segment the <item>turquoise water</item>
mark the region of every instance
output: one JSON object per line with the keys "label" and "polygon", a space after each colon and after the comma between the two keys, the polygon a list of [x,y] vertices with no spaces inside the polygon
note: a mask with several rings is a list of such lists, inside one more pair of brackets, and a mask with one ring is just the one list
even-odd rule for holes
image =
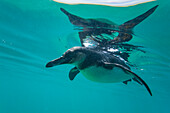
{"label": "turquoise water", "polygon": [[[41,1],[33,0],[18,1],[2,0],[0,2],[0,113],[152,113],[168,113],[170,104],[170,74],[170,54],[169,50],[170,38],[169,30],[170,24],[169,22],[170,18],[169,0],[159,1],[147,3],[129,7],[114,7],[94,5],[68,5],[45,0]],[[132,68],[132,70],[145,80],[152,90],[153,96],[150,96],[143,86],[141,86],[134,82],[132,82],[127,85],[120,83],[109,84],[97,83],[87,80],[80,74],[72,81],[69,80],[68,75],[69,71],[72,66],[68,65],[64,65],[49,69],[45,68],[46,63],[51,60],[58,57],[69,48],[80,45],[77,32],[67,18],[59,9],[62,7],[77,15],[88,18],[106,18],[118,24],[120,24],[141,14],[157,4],[159,5],[158,9],[149,17],[137,26],[135,27],[134,31],[135,35],[133,39],[127,43],[143,46],[146,53],[135,52],[130,56],[130,61],[138,66],[137,68]]]}

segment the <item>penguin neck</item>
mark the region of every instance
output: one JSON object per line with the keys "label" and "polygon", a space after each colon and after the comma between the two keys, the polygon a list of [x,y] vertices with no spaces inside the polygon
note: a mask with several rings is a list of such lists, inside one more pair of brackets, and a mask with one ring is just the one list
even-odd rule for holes
{"label": "penguin neck", "polygon": [[97,66],[98,61],[99,61],[101,60],[96,57],[89,55],[87,56],[86,57],[82,62],[77,64],[78,65],[74,65],[80,70],[82,70],[91,66],[97,65],[95,66]]}
{"label": "penguin neck", "polygon": [[74,65],[79,69],[81,69],[84,64],[85,61],[86,63],[87,56],[85,55],[81,56],[78,56],[75,58],[73,63],[70,64]]}

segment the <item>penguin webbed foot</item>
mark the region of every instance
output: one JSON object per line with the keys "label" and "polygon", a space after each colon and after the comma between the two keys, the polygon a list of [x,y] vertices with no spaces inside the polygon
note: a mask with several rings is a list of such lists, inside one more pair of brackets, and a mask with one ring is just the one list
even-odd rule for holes
{"label": "penguin webbed foot", "polygon": [[132,79],[136,82],[141,85],[143,85],[138,79],[134,78],[130,79],[122,82],[127,85],[129,81],[130,83],[132,81]]}
{"label": "penguin webbed foot", "polygon": [[[114,68],[114,66],[118,67],[122,69],[126,72],[132,75],[133,76],[135,77],[132,77],[136,79],[132,79],[142,85],[144,85],[147,90],[152,97],[152,93],[149,87],[143,79],[141,78],[136,74],[126,67],[122,66],[121,64],[113,63],[109,63],[105,62],[104,64],[108,66],[113,66]],[[128,80],[124,83],[126,84],[129,80]]]}
{"label": "penguin webbed foot", "polygon": [[129,81],[130,82],[133,80],[130,79],[122,82],[127,85]]}

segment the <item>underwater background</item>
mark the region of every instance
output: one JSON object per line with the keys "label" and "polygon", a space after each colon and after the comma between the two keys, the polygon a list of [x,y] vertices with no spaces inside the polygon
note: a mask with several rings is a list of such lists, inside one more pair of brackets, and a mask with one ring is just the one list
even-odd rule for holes
{"label": "underwater background", "polygon": [[[155,1],[128,7],[114,7],[108,6],[83,4],[79,5],[71,5],[55,2],[51,0],[11,0],[0,0],[0,113],[170,113],[170,107],[170,47],[170,0],[159,0]],[[134,38],[130,41],[128,43],[140,46],[143,46],[146,53],[139,52],[137,51],[131,54],[130,59],[137,67],[132,67],[132,70],[145,80],[151,89],[153,96],[150,96],[144,87],[132,82],[127,85],[120,83],[97,83],[87,80],[80,74],[71,82],[68,77],[69,70],[74,66],[68,65],[63,65],[56,67],[47,69],[45,66],[47,62],[60,56],[68,49],[74,46],[80,46],[78,35],[78,31],[74,30],[74,26],[70,23],[68,19],[60,10],[61,7],[66,9],[72,13],[85,18],[103,18],[108,19],[118,24],[121,24],[147,11],[155,5],[160,5],[153,14],[134,28]]]}

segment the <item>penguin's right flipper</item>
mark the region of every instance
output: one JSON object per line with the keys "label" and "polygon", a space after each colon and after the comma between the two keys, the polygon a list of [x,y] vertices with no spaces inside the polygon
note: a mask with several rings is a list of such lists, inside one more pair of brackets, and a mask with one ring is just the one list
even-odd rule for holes
{"label": "penguin's right flipper", "polygon": [[115,67],[119,67],[120,68],[124,71],[128,73],[134,77],[132,78],[134,78],[138,81],[139,81],[141,85],[144,85],[151,96],[152,96],[152,95],[151,91],[149,87],[143,79],[141,78],[136,74],[126,67],[120,64],[114,63],[103,62],[105,63],[103,64],[106,68],[111,69]]}
{"label": "penguin's right flipper", "polygon": [[140,15],[135,18],[128,21],[119,26],[119,29],[125,32],[121,32],[120,32],[118,36],[113,40],[111,41],[114,43],[126,42],[131,40],[132,38],[132,34],[128,33],[126,33],[126,31],[131,31],[133,28],[144,20],[154,12],[158,6],[157,4],[156,6],[155,6],[146,12]]}
{"label": "penguin's right flipper", "polygon": [[113,63],[114,65],[115,66],[120,68],[124,70],[124,71],[129,73],[134,76],[137,81],[140,81],[141,85],[144,85],[148,91],[151,96],[152,96],[152,95],[151,91],[149,87],[143,79],[141,78],[136,74],[129,69],[119,64]]}
{"label": "penguin's right flipper", "polygon": [[75,67],[71,69],[69,73],[69,79],[72,80],[74,79],[76,75],[80,72],[77,67]]}
{"label": "penguin's right flipper", "polygon": [[121,25],[120,24],[120,28],[128,29],[132,29],[133,28],[138,24],[148,17],[149,16],[155,11],[158,6],[157,4],[156,6],[155,6],[146,12],[133,19],[126,22]]}

